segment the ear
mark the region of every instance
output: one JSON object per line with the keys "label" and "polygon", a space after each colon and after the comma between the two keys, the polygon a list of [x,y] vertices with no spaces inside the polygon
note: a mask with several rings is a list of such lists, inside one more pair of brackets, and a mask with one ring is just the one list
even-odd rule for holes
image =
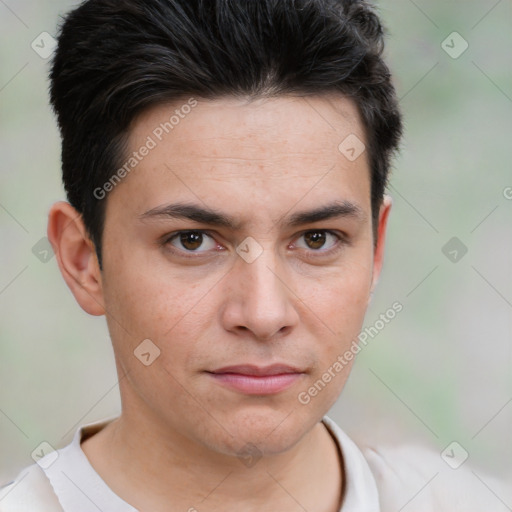
{"label": "ear", "polygon": [[378,227],[377,231],[378,235],[377,243],[375,248],[374,255],[372,278],[371,289],[370,291],[372,295],[378,282],[383,264],[385,242],[387,227],[387,223],[392,204],[392,199],[389,195],[385,195],[382,202],[379,212]]}
{"label": "ear", "polygon": [[101,274],[94,246],[88,235],[81,215],[67,202],[61,201],[54,204],[49,211],[47,234],[55,253],[59,268],[63,277],[78,303],[86,312],[92,315],[101,315],[105,314]]}

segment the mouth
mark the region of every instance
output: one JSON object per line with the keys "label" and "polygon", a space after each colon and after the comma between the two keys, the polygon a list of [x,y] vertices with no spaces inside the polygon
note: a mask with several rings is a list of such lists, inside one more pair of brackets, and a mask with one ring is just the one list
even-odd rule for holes
{"label": "mouth", "polygon": [[218,384],[243,394],[252,395],[267,395],[276,394],[289,388],[304,376],[305,372],[297,368],[291,366],[278,364],[269,366],[244,365],[228,366],[212,371],[207,372],[212,378]]}

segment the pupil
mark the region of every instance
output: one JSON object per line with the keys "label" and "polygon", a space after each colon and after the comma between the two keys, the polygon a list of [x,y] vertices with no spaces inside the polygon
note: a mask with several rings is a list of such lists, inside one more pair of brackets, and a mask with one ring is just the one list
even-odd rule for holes
{"label": "pupil", "polygon": [[192,250],[196,249],[201,246],[202,240],[202,234],[197,232],[189,232],[187,233],[182,233],[180,237],[182,245],[186,248]]}
{"label": "pupil", "polygon": [[306,239],[311,247],[314,248],[320,248],[324,245],[325,241],[325,233],[321,232],[310,232],[305,235]]}

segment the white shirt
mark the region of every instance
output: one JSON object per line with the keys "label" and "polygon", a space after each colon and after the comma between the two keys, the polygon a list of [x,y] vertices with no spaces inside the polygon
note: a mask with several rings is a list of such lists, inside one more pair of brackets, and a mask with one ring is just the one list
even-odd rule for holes
{"label": "white shirt", "polygon": [[[453,469],[439,454],[417,446],[406,446],[378,449],[368,447],[360,448],[327,416],[322,421],[332,435],[342,454],[345,489],[340,512],[433,512],[447,511],[452,512],[504,512],[512,510],[512,493],[510,485],[478,472],[463,468]],[[64,448],[45,455],[35,464],[22,471],[13,483],[0,490],[0,512],[138,512],[113,492],[91,466],[80,445],[83,438],[100,431],[110,420],[78,427],[72,442]]]}

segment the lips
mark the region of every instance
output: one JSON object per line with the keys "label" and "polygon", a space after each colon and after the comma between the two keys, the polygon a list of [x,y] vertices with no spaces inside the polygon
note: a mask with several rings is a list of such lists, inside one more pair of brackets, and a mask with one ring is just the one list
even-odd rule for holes
{"label": "lips", "polygon": [[288,365],[276,364],[271,366],[240,365],[228,366],[217,369],[213,371],[207,372],[212,378],[218,384],[240,393],[251,395],[265,395],[276,394],[289,388],[304,376],[304,372],[297,368]]}
{"label": "lips", "polygon": [[287,365],[276,364],[264,367],[260,367],[255,365],[242,365],[228,366],[210,372],[216,374],[221,374],[230,373],[251,376],[261,376],[259,377],[284,374],[297,373],[303,373],[301,370]]}

